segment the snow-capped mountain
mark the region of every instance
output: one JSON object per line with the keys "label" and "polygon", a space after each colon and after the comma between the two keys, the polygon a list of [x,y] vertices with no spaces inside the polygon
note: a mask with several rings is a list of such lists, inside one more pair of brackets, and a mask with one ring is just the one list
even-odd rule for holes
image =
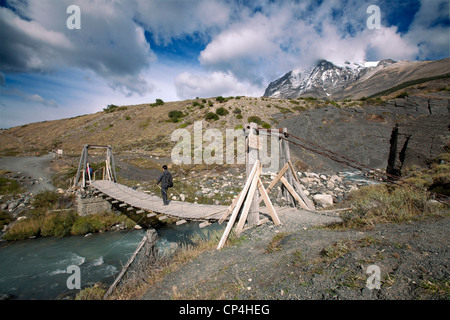
{"label": "snow-capped mountain", "polygon": [[301,69],[293,70],[287,73],[282,77],[270,83],[264,93],[264,97],[281,98],[296,98],[302,95],[307,95],[319,98],[328,97],[332,98],[334,94],[338,93],[359,80],[372,74],[378,70],[396,62],[392,60],[385,60],[374,62],[351,63],[347,62],[343,65],[339,66],[325,60],[320,60],[317,65],[311,68],[303,70]]}

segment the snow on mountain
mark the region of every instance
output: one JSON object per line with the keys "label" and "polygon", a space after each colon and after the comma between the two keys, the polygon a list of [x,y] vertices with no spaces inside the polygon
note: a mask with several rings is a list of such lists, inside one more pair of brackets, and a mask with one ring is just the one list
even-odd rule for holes
{"label": "snow on mountain", "polygon": [[302,95],[309,95],[320,98],[323,97],[330,97],[334,94],[344,89],[367,75],[371,75],[379,69],[396,62],[392,60],[386,60],[369,62],[365,61],[358,63],[354,63],[346,62],[340,66],[326,60],[321,60],[313,67],[306,69],[295,69],[287,73],[282,77],[270,83],[264,93],[264,97],[281,98],[296,98]]}

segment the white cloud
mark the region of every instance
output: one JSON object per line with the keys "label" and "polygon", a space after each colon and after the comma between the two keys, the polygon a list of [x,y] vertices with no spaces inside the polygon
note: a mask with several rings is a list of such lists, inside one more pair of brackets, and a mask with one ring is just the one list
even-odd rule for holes
{"label": "white cloud", "polygon": [[191,99],[197,97],[212,97],[221,95],[224,96],[240,95],[251,96],[258,96],[262,95],[264,89],[255,86],[247,82],[239,81],[234,75],[229,72],[214,72],[206,74],[200,73],[183,72],[176,77],[175,84],[177,94],[180,99]]}
{"label": "white cloud", "polygon": [[81,8],[81,30],[69,30],[66,26],[66,20],[69,16],[65,10],[73,1],[30,0],[27,7],[21,6],[20,11],[26,18],[21,17],[8,8],[0,7],[0,35],[2,39],[2,44],[0,48],[1,68],[3,72],[47,72],[69,67],[74,67],[86,70],[92,70],[102,77],[112,88],[118,88],[128,95],[136,94],[145,95],[154,89],[141,74],[155,58],[145,38],[144,29],[133,22],[133,12],[129,10],[119,2],[103,3],[81,0],[76,3]]}
{"label": "white cloud", "polygon": [[405,37],[412,46],[416,46],[418,51],[417,56],[418,59],[431,59],[444,56],[449,58],[450,54],[450,36],[448,24],[449,22],[450,8],[450,4],[448,0],[440,0],[426,1],[422,0],[420,8],[416,14],[408,32]]}

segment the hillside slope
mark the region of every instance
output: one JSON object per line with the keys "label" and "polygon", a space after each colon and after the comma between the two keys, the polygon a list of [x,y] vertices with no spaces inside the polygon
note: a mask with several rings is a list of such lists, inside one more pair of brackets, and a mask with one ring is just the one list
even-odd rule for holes
{"label": "hillside slope", "polygon": [[[122,107],[68,119],[35,123],[0,131],[0,155],[41,155],[56,149],[62,149],[66,155],[79,157],[84,144],[109,145],[114,146],[114,154],[129,154],[135,156],[155,156],[170,157],[171,152],[177,141],[171,142],[171,135],[177,128],[184,128],[193,133],[194,121],[202,121],[203,129],[217,128],[225,135],[225,129],[241,128],[253,117],[266,127],[277,128],[286,127],[289,132],[369,166],[375,168],[385,169],[390,151],[390,141],[393,128],[398,123],[405,128],[406,135],[416,128],[409,147],[414,154],[405,164],[423,164],[426,159],[432,158],[441,153],[450,140],[447,128],[450,108],[450,78],[430,81],[402,89],[402,96],[397,91],[382,99],[370,99],[331,101],[308,98],[288,99],[241,97],[231,97],[224,99],[213,98],[168,102],[161,105],[148,104]],[[342,166],[330,160],[295,146],[291,146],[291,152],[298,167],[303,169],[342,170]],[[216,120],[206,120],[207,113],[220,113]],[[182,115],[172,119],[168,116],[171,111],[181,111]],[[419,121],[423,126],[416,126],[414,121]]]}

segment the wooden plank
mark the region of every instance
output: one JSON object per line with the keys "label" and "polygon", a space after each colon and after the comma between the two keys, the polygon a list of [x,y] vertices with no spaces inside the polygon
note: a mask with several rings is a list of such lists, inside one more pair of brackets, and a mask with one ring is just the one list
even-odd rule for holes
{"label": "wooden plank", "polygon": [[236,205],[225,229],[217,248],[219,250],[223,247],[228,236],[235,221],[238,214],[246,193],[250,186],[252,180],[254,176],[259,165],[259,160],[257,160],[247,180],[240,197]]}
{"label": "wooden plank", "polygon": [[237,197],[233,199],[232,204],[228,207],[226,211],[223,215],[219,220],[219,224],[221,224],[228,216],[231,213],[238,202],[239,199],[243,191],[242,189],[241,191]]}
{"label": "wooden plank", "polygon": [[[272,181],[266,189],[265,189],[267,194],[269,194],[271,190],[284,174],[288,169],[289,168],[288,164],[285,164],[282,169],[281,169],[277,175]],[[258,201],[260,203],[263,199],[260,197]]]}
{"label": "wooden plank", "polygon": [[272,217],[272,220],[276,226],[281,224],[281,222],[268,196],[260,179],[259,177],[258,182],[258,187],[265,204],[269,211],[270,216]]}
{"label": "wooden plank", "polygon": [[307,198],[302,189],[301,186],[299,179],[297,175],[294,167],[291,161],[289,159],[288,163],[295,180],[294,183],[294,187],[296,187],[298,193],[302,199],[305,203],[309,210],[315,211],[315,207],[311,200]]}
{"label": "wooden plank", "polygon": [[117,285],[124,275],[129,267],[136,257],[138,253],[142,248],[147,240],[147,236],[144,236],[132,256],[122,270],[118,277],[117,277],[112,285],[105,294],[104,297],[104,298],[108,296],[113,290]]}
{"label": "wooden plank", "polygon": [[205,221],[199,224],[199,228],[203,228],[210,225],[211,223],[209,221]]}
{"label": "wooden plank", "polygon": [[295,191],[293,188],[283,176],[280,180],[282,181],[282,182],[286,187],[295,200],[297,200],[297,201],[303,209],[308,210],[310,210],[309,209],[300,197]]}
{"label": "wooden plank", "polygon": [[252,180],[251,185],[246,198],[242,212],[236,228],[236,234],[238,235],[242,232],[245,222],[246,222],[250,207],[251,206],[253,201],[253,197],[255,193],[261,170],[260,166],[259,166]]}

